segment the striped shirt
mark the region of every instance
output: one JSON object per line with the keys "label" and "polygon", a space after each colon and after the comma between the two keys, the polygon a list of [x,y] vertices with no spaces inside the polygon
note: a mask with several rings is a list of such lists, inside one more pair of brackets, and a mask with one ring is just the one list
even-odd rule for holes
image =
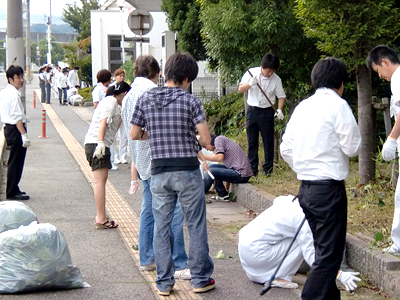
{"label": "striped shirt", "polygon": [[128,137],[128,147],[130,156],[142,180],[148,180],[151,176],[151,158],[150,145],[148,140],[132,140],[130,137],[131,121],[135,106],[139,97],[146,91],[157,86],[155,83],[148,79],[143,77],[136,77],[133,82],[130,90],[124,98],[122,103],[121,114],[122,120]]}

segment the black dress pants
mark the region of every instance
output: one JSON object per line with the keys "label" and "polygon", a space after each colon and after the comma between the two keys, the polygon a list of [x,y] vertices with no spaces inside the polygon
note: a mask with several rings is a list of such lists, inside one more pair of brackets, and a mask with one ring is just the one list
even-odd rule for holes
{"label": "black dress pants", "polygon": [[4,134],[7,144],[9,148],[10,152],[8,163],[6,193],[6,197],[13,197],[21,192],[18,185],[20,181],[22,175],[26,153],[26,148],[22,147],[22,140],[21,135],[16,125],[6,124],[4,128]]}
{"label": "black dress pants", "polygon": [[314,240],[315,254],[315,260],[312,266],[302,292],[301,296],[303,300],[336,300],[340,299],[340,292],[336,285],[336,279],[340,266],[342,260],[346,237],[347,215],[347,199],[344,181],[325,180],[319,181],[302,181],[298,196],[300,205],[304,212],[312,232]]}
{"label": "black dress pants", "polygon": [[257,176],[258,170],[258,166],[259,160],[258,156],[259,146],[259,135],[261,134],[264,150],[264,156],[265,160],[263,166],[264,173],[268,174],[273,171],[274,147],[274,111],[272,107],[266,108],[261,108],[253,106],[248,106],[246,114],[246,128],[248,144],[248,155],[253,173]]}

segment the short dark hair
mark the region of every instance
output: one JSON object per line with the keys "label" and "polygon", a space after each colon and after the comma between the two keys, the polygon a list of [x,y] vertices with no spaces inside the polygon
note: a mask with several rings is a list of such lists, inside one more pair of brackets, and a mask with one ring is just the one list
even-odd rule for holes
{"label": "short dark hair", "polygon": [[393,64],[400,64],[400,61],[395,51],[389,47],[385,45],[378,45],[371,50],[367,58],[366,63],[367,66],[369,70],[372,70],[372,62],[376,65],[382,66],[382,59],[386,59],[390,61]]}
{"label": "short dark hair", "polygon": [[131,87],[128,83],[124,82],[119,82],[114,85],[111,86],[107,89],[106,96],[114,95],[118,95],[124,93],[124,92],[128,92],[131,88]]}
{"label": "short dark hair", "polygon": [[319,61],[315,64],[311,73],[311,77],[312,85],[315,90],[319,88],[324,88],[339,89],[343,83],[348,80],[347,68],[343,61],[337,58],[333,57],[328,57]]}
{"label": "short dark hair", "polygon": [[211,134],[211,144],[214,148],[215,146],[215,140],[218,136],[214,134]]}
{"label": "short dark hair", "polygon": [[111,80],[111,72],[109,70],[105,69],[101,69],[97,74],[97,81],[103,83],[107,82]]}
{"label": "short dark hair", "polygon": [[6,76],[8,83],[9,81],[9,79],[13,79],[15,75],[23,75],[24,73],[23,68],[17,65],[10,65],[6,72]]}
{"label": "short dark hair", "polygon": [[270,53],[269,53],[265,55],[264,56],[261,61],[261,64],[260,64],[263,69],[269,68],[273,70],[277,70],[279,68],[280,62],[278,57]]}
{"label": "short dark hair", "polygon": [[75,70],[79,70],[80,68],[77,66],[74,67]]}
{"label": "short dark hair", "polygon": [[135,62],[134,71],[133,70],[134,77],[143,77],[149,79],[154,78],[160,72],[160,68],[159,64],[155,58],[153,56],[149,55],[141,55],[143,56],[138,56]]}
{"label": "short dark hair", "polygon": [[189,82],[191,82],[195,80],[198,74],[199,69],[196,61],[190,54],[186,52],[181,53],[177,52],[170,56],[166,63],[165,68],[165,81],[171,81],[171,80],[175,83],[181,84],[187,77]]}

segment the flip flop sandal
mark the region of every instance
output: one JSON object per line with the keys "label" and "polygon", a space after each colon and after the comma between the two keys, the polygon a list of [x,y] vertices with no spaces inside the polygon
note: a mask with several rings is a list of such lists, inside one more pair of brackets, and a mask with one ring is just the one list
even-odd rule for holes
{"label": "flip flop sandal", "polygon": [[95,225],[96,229],[114,229],[118,227],[118,223],[117,225],[114,221],[110,221],[108,218],[107,221],[101,224],[102,223],[97,223],[96,221]]}

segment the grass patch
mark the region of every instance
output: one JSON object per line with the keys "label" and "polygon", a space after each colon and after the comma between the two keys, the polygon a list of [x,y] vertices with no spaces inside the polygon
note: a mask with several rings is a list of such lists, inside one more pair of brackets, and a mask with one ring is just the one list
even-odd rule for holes
{"label": "grass patch", "polygon": [[[356,235],[365,237],[366,240],[373,242],[379,247],[383,247],[389,244],[394,210],[394,198],[395,188],[391,183],[391,169],[389,163],[380,162],[376,162],[376,181],[363,185],[359,185],[358,180],[358,162],[352,161],[350,164],[350,175],[346,182],[346,186],[348,201],[348,232]],[[297,195],[300,183],[297,179],[295,174],[287,164],[282,159],[274,163],[274,171],[271,176],[266,178],[260,174],[251,178],[250,183],[271,194],[277,196],[290,194]],[[378,241],[376,239],[380,232],[382,239]]]}

